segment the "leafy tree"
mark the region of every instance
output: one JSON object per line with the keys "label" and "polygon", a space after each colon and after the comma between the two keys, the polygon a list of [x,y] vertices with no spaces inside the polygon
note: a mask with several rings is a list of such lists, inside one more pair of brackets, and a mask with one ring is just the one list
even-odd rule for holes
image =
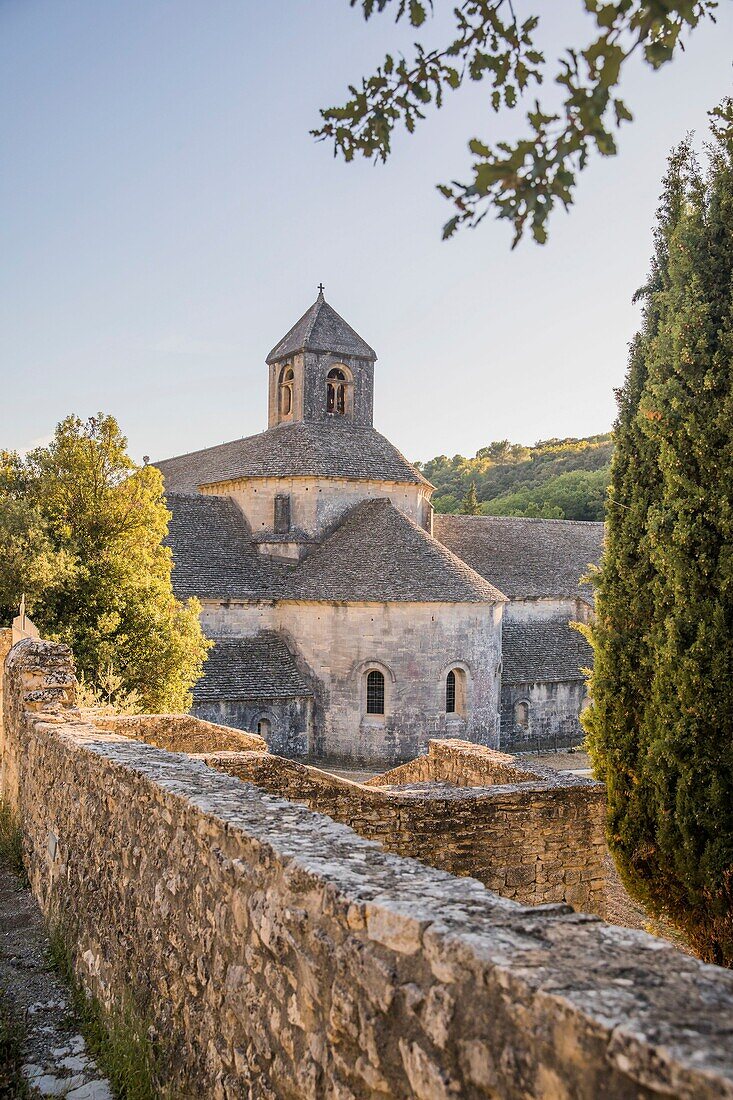
{"label": "leafy tree", "polygon": [[462,514],[471,515],[475,515],[480,514],[481,508],[478,499],[475,482],[471,482],[467,492],[462,502],[461,509]]}
{"label": "leafy tree", "polygon": [[591,754],[609,790],[609,840],[627,886],[651,910],[672,920],[704,958],[733,966],[733,518],[733,143],[725,129],[716,128],[706,176],[700,172],[687,141],[672,156],[659,215],[651,277],[642,292],[646,304],[643,329],[634,345],[626,384],[620,396],[606,553],[599,576],[597,622],[590,632],[595,651],[591,707],[586,715]]}
{"label": "leafy tree", "polygon": [[0,494],[0,531],[2,535],[2,554],[0,558],[0,622],[9,623],[17,611],[22,597],[25,593],[27,609],[32,613],[40,596],[54,585],[68,582],[73,575],[74,567],[73,559],[63,550],[56,549],[48,535],[40,511],[28,502]]}
{"label": "leafy tree", "polygon": [[[564,98],[558,111],[537,99],[526,112],[527,132],[520,140],[491,143],[473,137],[468,146],[474,157],[471,180],[439,185],[440,191],[456,211],[443,228],[443,237],[450,237],[460,226],[476,226],[490,210],[513,224],[515,245],[529,226],[535,241],[545,242],[549,215],[558,202],[566,208],[572,203],[578,172],[585,167],[593,150],[605,157],[616,154],[615,129],[633,116],[618,92],[626,63],[637,52],[651,69],[658,70],[683,48],[683,32],[694,30],[703,19],[712,18],[718,0],[580,0],[595,24],[594,35],[584,50],[568,48],[552,70],[537,42],[538,15],[530,14],[520,23],[513,0],[460,0],[453,9],[455,28],[451,40],[433,49],[416,42],[412,59],[388,54],[375,73],[349,89],[352,97],[342,106],[321,110],[322,124],[313,135],[333,142],[334,152],[350,162],[358,154],[384,162],[390,156],[393,132],[401,125],[412,134],[431,104],[440,109],[445,96],[468,80],[489,82],[492,111],[518,108],[531,86],[542,84],[551,73]],[[389,9],[416,28],[422,28],[434,0],[349,0],[352,6],[360,6],[365,19]]]}
{"label": "leafy tree", "polygon": [[437,489],[433,503],[437,513],[458,513],[471,484],[475,485],[481,512],[485,514],[531,516],[588,520],[603,520],[604,500],[613,445],[611,434],[582,438],[542,440],[533,447],[527,447],[504,440],[491,443],[480,449],[472,459],[457,455],[450,459],[442,455],[417,465]]}
{"label": "leafy tree", "polygon": [[605,512],[605,501],[609,478],[608,467],[593,471],[576,470],[561,474],[534,488],[523,488],[513,493],[506,494],[481,505],[483,514],[603,521]]}
{"label": "leafy tree", "polygon": [[14,574],[2,590],[3,600],[15,604],[19,588],[33,594],[28,606],[43,635],[72,645],[79,669],[92,690],[115,681],[120,699],[136,692],[142,707],[158,711],[188,709],[191,701],[190,688],[200,676],[208,645],[200,627],[197,601],[177,602],[171,588],[171,552],[162,544],[168,525],[161,474],[152,466],[137,467],[126,453],[126,441],[113,417],[100,415],[84,422],[72,416],[60,423],[50,446],[36,449],[23,459],[7,455],[0,482],[0,521],[4,541],[16,525],[20,549]]}
{"label": "leafy tree", "polygon": [[451,494],[436,495],[432,501],[435,512],[439,514],[453,514],[458,512],[460,508],[460,500]]}
{"label": "leafy tree", "polygon": [[476,454],[476,459],[488,459],[493,464],[525,461],[529,456],[529,448],[516,444],[511,444],[509,440],[494,441],[486,447],[480,448]]}

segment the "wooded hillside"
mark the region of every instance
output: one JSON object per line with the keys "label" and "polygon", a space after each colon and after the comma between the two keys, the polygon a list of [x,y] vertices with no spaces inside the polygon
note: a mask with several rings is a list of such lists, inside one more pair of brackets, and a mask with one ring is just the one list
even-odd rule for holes
{"label": "wooded hillside", "polygon": [[475,510],[463,505],[471,486],[475,485],[479,513],[484,514],[586,520],[602,520],[613,445],[612,433],[583,438],[548,439],[528,448],[505,440],[494,442],[479,450],[474,458],[440,456],[416,465],[437,489],[433,501],[437,513],[449,513]]}

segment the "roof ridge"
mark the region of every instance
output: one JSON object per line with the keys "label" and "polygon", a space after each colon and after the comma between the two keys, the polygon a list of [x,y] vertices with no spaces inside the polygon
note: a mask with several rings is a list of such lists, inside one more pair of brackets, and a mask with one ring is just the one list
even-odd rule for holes
{"label": "roof ridge", "polygon": [[313,310],[312,317],[306,329],[303,340],[304,346],[312,335],[317,320],[322,308],[325,303],[325,298],[321,291],[319,292],[319,296],[311,309]]}
{"label": "roof ridge", "polygon": [[455,518],[470,521],[510,521],[536,524],[534,523],[589,526],[605,526],[605,521],[597,521],[547,517],[536,517],[486,514],[470,515],[459,513],[436,513],[436,519]]}
{"label": "roof ridge", "polygon": [[265,639],[282,640],[281,636],[276,630],[268,629],[261,629],[256,634],[250,635],[233,635],[229,634],[221,635],[208,635],[209,639],[217,644],[239,644],[244,641],[249,642],[261,639]]}

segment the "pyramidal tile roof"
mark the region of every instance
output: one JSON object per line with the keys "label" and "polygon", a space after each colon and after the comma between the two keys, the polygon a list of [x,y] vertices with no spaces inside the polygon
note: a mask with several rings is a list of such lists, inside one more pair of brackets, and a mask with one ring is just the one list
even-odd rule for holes
{"label": "pyramidal tile roof", "polygon": [[313,695],[313,688],[299,671],[293,656],[280,636],[272,632],[261,632],[252,638],[216,638],[207,658],[202,677],[192,689],[195,702],[224,699],[228,701],[304,697]]}
{"label": "pyramidal tile roof", "polygon": [[491,584],[385,499],[372,499],[351,507],[331,534],[296,566],[277,562],[259,554],[243,514],[231,498],[199,495],[168,494],[166,500],[172,516],[166,541],[173,554],[173,589],[179,598],[270,600],[300,600],[310,602],[437,602],[460,603],[504,602],[505,597]]}
{"label": "pyramidal tile roof", "polygon": [[269,364],[302,351],[326,352],[375,360],[377,359],[376,353],[334,309],[326,301],[321,291],[315,302],[271,351],[266,361]]}
{"label": "pyramidal tile roof", "polygon": [[326,540],[306,557],[295,571],[295,597],[303,600],[441,602],[506,602],[503,594],[393,505],[387,498],[377,498],[360,503],[350,510],[343,521]]}
{"label": "pyramidal tile roof", "polygon": [[284,422],[255,435],[154,463],[164,476],[167,491],[173,493],[193,493],[201,486],[245,478],[282,477],[334,477],[360,480],[364,479],[428,485],[427,481],[390,442],[373,428],[336,420],[328,422]]}
{"label": "pyramidal tile roof", "polygon": [[504,621],[502,635],[502,659],[503,667],[502,680],[504,684],[577,681],[585,679],[581,669],[593,667],[593,651],[584,637],[565,620],[559,619],[548,620]]}
{"label": "pyramidal tile roof", "polygon": [[168,493],[165,499],[171,516],[165,543],[172,551],[174,565],[172,579],[174,593],[181,599],[192,597],[225,599],[230,598],[261,599],[271,595],[275,597],[281,589],[285,578],[284,567],[259,553],[244,515],[231,497],[175,494]]}

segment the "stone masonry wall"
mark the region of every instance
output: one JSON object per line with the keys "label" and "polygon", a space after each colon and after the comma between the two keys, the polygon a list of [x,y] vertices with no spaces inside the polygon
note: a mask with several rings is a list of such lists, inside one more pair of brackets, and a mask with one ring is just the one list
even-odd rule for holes
{"label": "stone masonry wall", "polygon": [[265,719],[270,727],[266,740],[270,750],[286,757],[307,756],[312,746],[313,705],[310,697],[227,701],[223,699],[194,702],[192,710],[195,715],[207,721],[241,730],[256,730],[260,720]]}
{"label": "stone masonry wall", "polygon": [[307,766],[263,753],[218,753],[203,757],[210,765],[292,801],[300,802],[349,826],[365,838],[377,841],[388,851],[415,858],[456,875],[471,875],[502,895],[530,905],[567,901],[577,909],[602,915],[605,879],[604,790],[599,783],[538,767],[518,768],[514,759],[465,742],[430,742],[430,754],[362,785]]}
{"label": "stone masonry wall", "polygon": [[730,1020],[733,1016],[733,974],[682,955],[667,943],[555,906],[529,910],[493,894],[481,885],[384,852],[346,827],[214,770],[201,762],[98,730],[75,709],[71,656],[67,648],[27,639],[14,648],[6,667],[7,744],[17,785],[2,792],[22,819],[26,864],[34,892],[50,922],[61,927],[75,950],[75,965],[86,986],[110,1006],[129,997],[168,1064],[167,1089],[178,1098],[293,1100],[452,1100],[594,1100],[601,1096],[622,1100],[732,1100],[733,1090]]}
{"label": "stone masonry wall", "polygon": [[349,510],[362,501],[386,497],[401,511],[421,526],[425,527],[430,491],[425,485],[377,480],[359,480],[336,478],[250,478],[216,483],[203,487],[206,494],[231,496],[245,516],[255,537],[273,531],[275,500],[276,495],[287,494],[290,498],[291,527],[293,531],[315,538],[322,538]]}
{"label": "stone masonry wall", "polygon": [[[513,752],[552,751],[582,744],[585,735],[578,716],[587,701],[587,692],[584,679],[577,679],[573,681],[501,684],[501,728],[500,743],[502,749]],[[514,707],[517,702],[527,702],[529,706],[529,723],[526,729],[517,728],[514,723]]]}
{"label": "stone masonry wall", "polygon": [[[229,605],[203,600],[202,624],[209,637],[249,636],[264,628],[287,633],[319,686],[314,711],[314,742],[310,751],[318,758],[363,763],[397,763],[427,751],[428,740],[451,734],[495,748],[498,744],[499,680],[502,605],[433,603],[341,604],[282,601],[267,607]],[[445,676],[454,664],[467,668],[466,713],[464,717],[445,714]],[[386,710],[384,717],[365,714],[365,671],[372,664],[385,674]]]}

